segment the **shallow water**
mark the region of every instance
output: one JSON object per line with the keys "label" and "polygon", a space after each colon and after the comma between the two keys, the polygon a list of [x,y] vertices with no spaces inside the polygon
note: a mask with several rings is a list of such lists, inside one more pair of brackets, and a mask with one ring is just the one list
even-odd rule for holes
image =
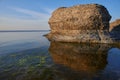
{"label": "shallow water", "polygon": [[20,31],[22,32],[0,32],[0,80],[119,80],[120,78],[120,51],[119,47],[117,47],[107,44],[86,44],[70,43],[50,42],[46,39],[43,35],[48,33],[48,31],[33,32],[24,32]]}

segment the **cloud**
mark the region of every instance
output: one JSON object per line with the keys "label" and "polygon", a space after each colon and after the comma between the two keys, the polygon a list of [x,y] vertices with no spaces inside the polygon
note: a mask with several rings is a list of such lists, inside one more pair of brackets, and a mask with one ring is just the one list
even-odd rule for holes
{"label": "cloud", "polygon": [[[44,13],[31,10],[22,8],[13,7],[9,7],[10,11],[11,9],[13,14],[7,14],[7,16],[3,14],[4,15],[0,15],[0,29],[3,30],[24,30],[22,29],[27,30],[29,30],[42,29],[40,30],[45,29],[43,30],[47,29],[48,31],[49,27],[48,22],[50,15],[51,11],[52,10],[48,8],[42,9],[45,10],[43,11],[48,13],[45,13]],[[19,13],[19,17],[18,15]]]}
{"label": "cloud", "polygon": [[47,14],[35,11],[27,9],[20,8],[14,7],[10,7],[10,9],[15,10],[15,11],[20,13],[29,15],[35,18],[39,18],[48,19],[50,16],[50,14]]}
{"label": "cloud", "polygon": [[3,30],[37,30],[35,29],[44,30],[48,30],[49,29],[48,22],[47,21],[43,21],[39,19],[21,19],[23,18],[20,19],[16,17],[12,17],[8,16],[7,17],[3,16],[0,16],[1,17],[0,20],[0,29]]}
{"label": "cloud", "polygon": [[52,14],[52,13],[54,10],[55,9],[45,8],[44,7],[44,11],[45,11],[50,14]]}

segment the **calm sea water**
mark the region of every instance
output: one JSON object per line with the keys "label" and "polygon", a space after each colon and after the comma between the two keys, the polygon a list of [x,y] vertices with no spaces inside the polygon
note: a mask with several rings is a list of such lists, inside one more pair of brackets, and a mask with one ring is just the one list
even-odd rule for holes
{"label": "calm sea water", "polygon": [[120,51],[119,46],[114,46],[107,44],[86,44],[70,43],[50,42],[46,39],[43,35],[48,33],[48,31],[32,32],[24,32],[20,31],[22,32],[0,32],[0,80],[120,80]]}

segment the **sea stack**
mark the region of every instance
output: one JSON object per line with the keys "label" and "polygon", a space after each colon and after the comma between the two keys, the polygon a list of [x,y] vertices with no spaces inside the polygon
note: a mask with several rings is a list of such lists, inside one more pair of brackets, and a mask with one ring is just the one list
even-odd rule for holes
{"label": "sea stack", "polygon": [[109,28],[109,22],[111,18],[111,17],[108,11],[104,6],[97,4],[85,4],[83,5],[77,5],[70,7],[63,7],[59,8],[53,12],[51,17],[50,18],[48,23],[49,23],[51,30],[51,32],[50,33],[46,35],[48,39],[52,41],[69,42],[81,42],[98,43],[110,43],[111,39],[110,41]]}

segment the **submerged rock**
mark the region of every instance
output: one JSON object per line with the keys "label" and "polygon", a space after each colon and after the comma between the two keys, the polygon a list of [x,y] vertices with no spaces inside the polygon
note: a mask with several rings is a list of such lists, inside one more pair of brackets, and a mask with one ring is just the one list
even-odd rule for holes
{"label": "submerged rock", "polygon": [[53,12],[51,18],[49,19],[49,23],[51,30],[51,32],[50,33],[46,35],[49,40],[53,41],[70,42],[86,42],[103,43],[107,43],[111,42],[109,34],[109,22],[111,18],[110,14],[109,13],[105,7],[101,5],[97,4],[88,4],[84,5],[78,5],[71,7],[67,7],[69,8],[63,7],[59,8]]}
{"label": "submerged rock", "polygon": [[115,40],[120,40],[120,19],[118,19],[115,21],[110,23],[110,28],[109,29],[111,37]]}

